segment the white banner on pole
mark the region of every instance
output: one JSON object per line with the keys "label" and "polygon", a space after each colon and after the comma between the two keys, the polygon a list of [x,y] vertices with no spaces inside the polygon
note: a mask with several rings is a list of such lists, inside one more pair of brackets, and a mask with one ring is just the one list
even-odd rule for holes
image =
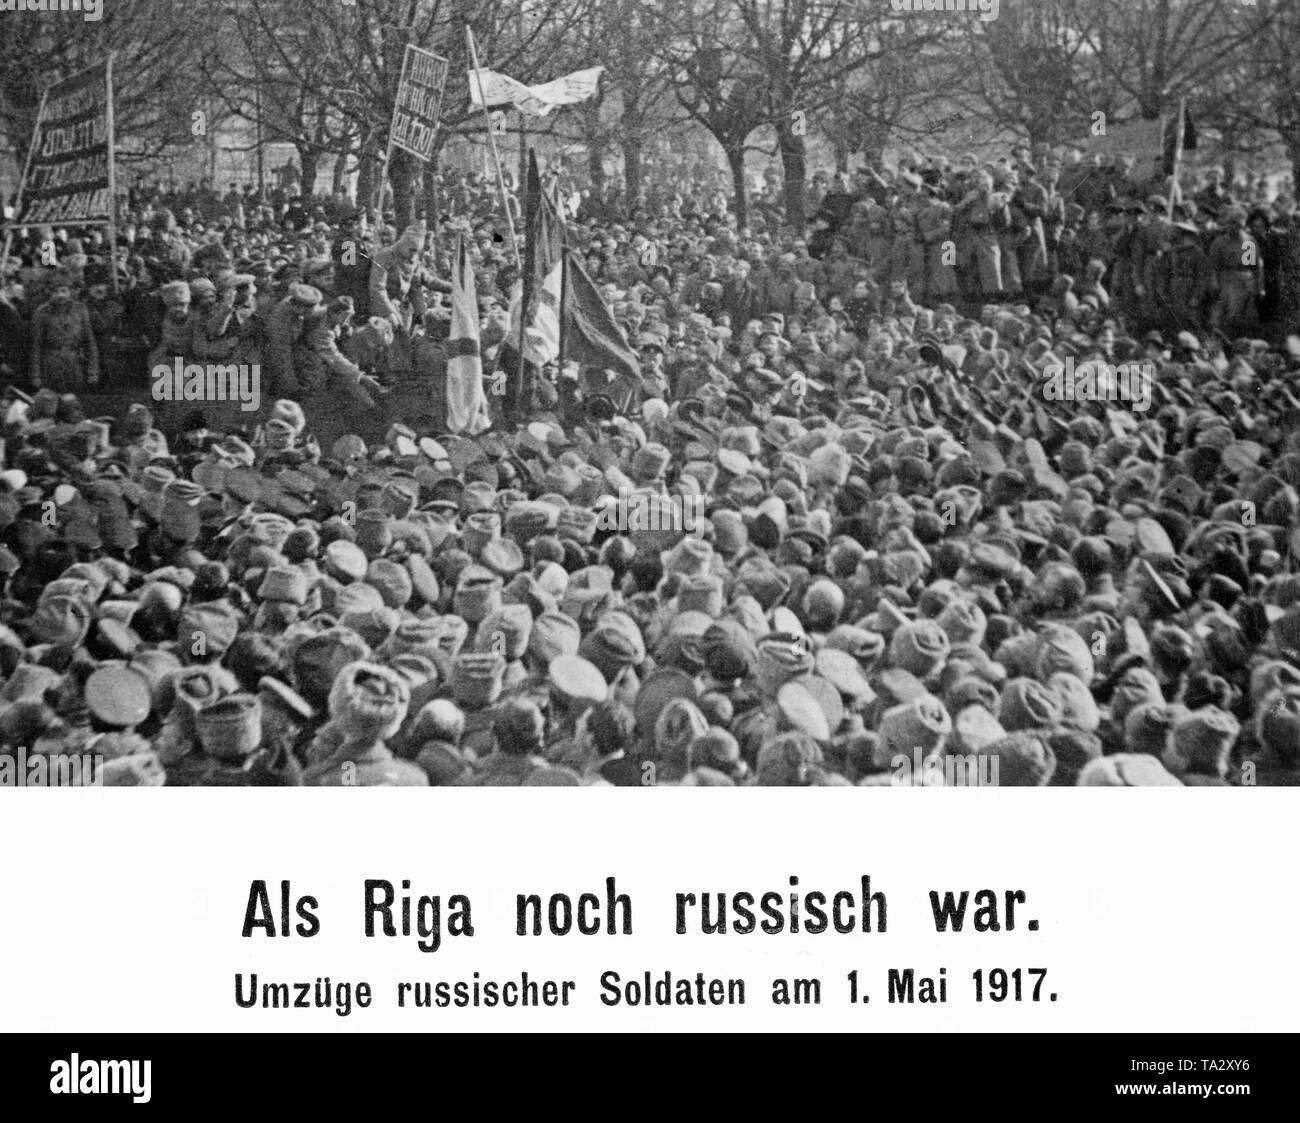
{"label": "white banner on pole", "polygon": [[548,115],[554,108],[583,101],[595,94],[604,67],[594,67],[569,74],[548,83],[530,87],[499,72],[488,70],[481,70],[482,99],[472,72],[470,83],[471,103],[474,107],[511,105],[527,115],[541,117]]}

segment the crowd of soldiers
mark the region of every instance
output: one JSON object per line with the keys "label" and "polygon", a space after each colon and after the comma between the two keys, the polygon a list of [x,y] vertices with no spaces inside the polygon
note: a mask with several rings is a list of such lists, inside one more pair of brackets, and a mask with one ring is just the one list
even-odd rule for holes
{"label": "crowd of soldiers", "polygon": [[[1300,345],[1293,185],[1275,181],[1172,183],[1164,171],[1023,146],[995,161],[931,159],[812,178],[806,228],[787,225],[770,184],[758,184],[743,222],[715,173],[654,175],[640,196],[559,184],[567,235],[636,357],[633,367],[518,362],[510,300],[521,271],[492,182],[476,175],[446,176],[437,221],[400,225],[346,199],[133,189],[114,260],[102,231],[20,231],[0,292],[0,371],[7,389],[0,505],[0,744],[38,754],[96,753],[104,782],[146,784],[926,784],[911,761],[983,760],[1001,785],[1292,784],[1300,773],[1300,589],[1291,549],[1300,507]],[[489,394],[491,429],[455,432],[447,410],[452,244],[466,239],[478,291],[484,384],[513,371],[519,394]],[[1065,360],[1140,363],[1155,373],[1151,415],[1110,394],[1061,402],[1043,394],[1043,373]],[[150,372],[176,363],[256,366],[266,377],[260,404],[161,401]]]}
{"label": "crowd of soldiers", "polygon": [[1138,330],[1217,330],[1232,338],[1278,329],[1300,309],[1300,235],[1293,231],[1292,200],[1271,198],[1267,184],[1244,184],[1238,198],[1224,188],[1220,170],[1210,169],[1201,188],[1169,199],[1173,186],[1161,170],[1145,181],[1134,175],[1131,156],[1106,166],[1099,155],[1085,161],[1076,147],[1065,156],[1045,152],[1040,170],[1022,149],[995,164],[982,166],[972,153],[951,166],[941,160],[886,176],[865,168],[852,183],[842,174],[826,187],[810,241],[834,262],[857,258],[877,263],[875,281],[899,282],[926,307],[952,300],[1053,302],[1071,308],[1084,301],[1122,316]]}

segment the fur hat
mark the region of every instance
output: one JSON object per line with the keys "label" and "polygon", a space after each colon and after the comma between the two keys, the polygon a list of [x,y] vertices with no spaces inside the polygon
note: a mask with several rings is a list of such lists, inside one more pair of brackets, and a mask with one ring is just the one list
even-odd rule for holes
{"label": "fur hat", "polygon": [[260,697],[250,694],[230,694],[215,701],[198,711],[195,721],[198,737],[206,754],[220,761],[237,762],[251,755],[260,746],[262,739],[262,711]]}
{"label": "fur hat", "polygon": [[1047,681],[1047,685],[1057,696],[1061,704],[1061,721],[1063,725],[1089,733],[1095,733],[1101,723],[1100,712],[1091,692],[1082,680],[1071,674],[1056,672]]}
{"label": "fur hat", "polygon": [[1081,769],[1078,780],[1078,786],[1181,786],[1180,781],[1168,772],[1159,760],[1145,753],[1133,754],[1122,753],[1092,760]]}
{"label": "fur hat", "polygon": [[895,630],[890,643],[890,663],[895,667],[905,670],[922,680],[940,669],[950,653],[950,643],[948,635],[936,621],[924,619],[905,623]]}
{"label": "fur hat", "polygon": [[406,680],[393,670],[371,662],[359,661],[347,665],[341,670],[330,691],[329,698],[329,711],[333,720],[338,723],[346,738],[358,741],[381,740],[393,735],[405,720],[410,700],[410,691]]}
{"label": "fur hat", "polygon": [[1215,707],[1205,707],[1181,715],[1174,721],[1172,736],[1167,743],[1162,760],[1171,773],[1180,778],[1191,775],[1221,779],[1226,775],[1230,756],[1240,732],[1240,727],[1235,717]]}
{"label": "fur hat", "polygon": [[500,607],[503,584],[501,577],[484,567],[471,565],[467,567],[460,573],[453,599],[455,612],[471,624],[476,624]]}
{"label": "fur hat", "polygon": [[774,697],[781,686],[788,681],[808,673],[814,668],[814,657],[804,636],[788,632],[771,632],[757,643],[757,675],[760,688],[766,697]]}
{"label": "fur hat", "polygon": [[581,632],[578,624],[570,617],[558,611],[547,611],[538,616],[532,623],[529,636],[527,650],[530,657],[543,667],[549,666],[550,662],[563,655],[576,655],[581,641]]}
{"label": "fur hat", "polygon": [[813,739],[802,733],[790,732],[767,739],[758,752],[755,771],[755,779],[758,786],[810,786],[823,759],[822,750]]}
{"label": "fur hat", "polygon": [[302,570],[292,566],[274,566],[267,570],[257,594],[264,601],[278,601],[300,606],[306,603],[308,592],[307,574]]}
{"label": "fur hat", "polygon": [[1026,787],[1045,786],[1050,782],[1056,767],[1055,754],[1046,736],[1037,732],[1022,731],[1013,733],[982,748],[979,753],[997,758],[996,785],[1007,787]]}
{"label": "fur hat", "polygon": [[1035,680],[1026,678],[1016,678],[1008,681],[1003,687],[998,713],[999,722],[1010,732],[1057,727],[1062,718],[1062,703],[1059,695],[1050,688]]}
{"label": "fur hat", "polygon": [[1300,687],[1288,685],[1265,694],[1256,707],[1255,726],[1255,735],[1261,747],[1275,756],[1284,766],[1293,767],[1300,763]]}
{"label": "fur hat", "polygon": [[412,597],[414,589],[411,573],[400,563],[384,558],[377,558],[369,563],[365,582],[378,590],[386,606],[393,609],[403,609]]}
{"label": "fur hat", "polygon": [[369,657],[370,649],[358,634],[347,628],[332,628],[292,645],[290,658],[295,684],[298,690],[311,704],[322,707],[328,703],[333,685],[344,667]]}
{"label": "fur hat", "polygon": [[897,754],[906,755],[910,760],[915,750],[920,749],[923,756],[942,748],[944,741],[953,731],[952,719],[940,699],[928,694],[914,700],[891,708],[884,713],[880,723],[881,751],[886,767],[890,758]]}
{"label": "fur hat", "polygon": [[477,710],[492,705],[500,698],[507,664],[503,655],[489,651],[458,654],[452,661],[451,683],[456,703],[467,710]]}
{"label": "fur hat", "polygon": [[533,626],[533,618],[529,609],[523,604],[506,604],[497,609],[482,620],[476,634],[475,648],[479,651],[491,651],[504,656],[509,662],[521,659],[528,648]]}

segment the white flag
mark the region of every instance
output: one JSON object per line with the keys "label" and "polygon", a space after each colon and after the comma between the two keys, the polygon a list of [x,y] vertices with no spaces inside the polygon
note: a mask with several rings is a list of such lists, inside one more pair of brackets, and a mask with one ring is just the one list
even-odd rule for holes
{"label": "white flag", "polygon": [[[556,107],[576,103],[587,99],[595,93],[604,66],[574,72],[546,84],[530,87],[499,72],[483,69],[478,71],[470,70],[468,76],[472,106],[477,107],[509,104],[531,116],[545,117]],[[483,89],[480,98],[480,81]]]}
{"label": "white flag", "polygon": [[479,332],[479,317],[474,275],[462,235],[458,241],[452,284],[452,319],[448,348],[447,373],[447,423],[449,431],[455,434],[467,432],[471,435],[482,433],[490,426],[487,403],[483,387]]}
{"label": "white flag", "polygon": [[[540,292],[533,322],[524,325],[524,356],[528,361],[541,365],[555,361],[559,354],[560,319],[559,310],[561,295],[563,266],[562,261],[557,261],[546,273]],[[515,332],[522,316],[522,282],[516,282],[512,289],[510,313]]]}

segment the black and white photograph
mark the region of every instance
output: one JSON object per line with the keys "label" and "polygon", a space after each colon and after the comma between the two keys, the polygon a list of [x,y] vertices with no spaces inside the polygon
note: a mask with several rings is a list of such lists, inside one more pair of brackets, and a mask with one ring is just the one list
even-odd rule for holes
{"label": "black and white photograph", "polygon": [[[631,886],[637,862],[671,888],[659,936],[770,934],[786,940],[884,932],[913,913],[948,940],[1030,941],[1049,926],[1035,889],[944,886],[945,863],[884,848],[922,834],[956,861],[1021,861],[1064,898],[1083,865],[1052,872],[1049,850],[1090,847],[1123,885],[1078,891],[1070,922],[1111,924],[1162,864],[1194,878],[1182,847],[1259,852],[1280,839],[1300,771],[1300,2],[1265,0],[0,0],[0,787],[61,790],[5,796],[4,808],[96,849],[107,830],[234,820],[272,847],[259,867],[227,854],[234,891],[159,868],[179,916],[243,953],[257,935],[309,939],[322,930],[406,937],[442,962],[518,889],[518,939],[638,938],[657,913]],[[949,974],[838,972],[849,1004],[971,1001],[1062,1006],[1099,987],[1119,947],[1098,941],[1097,973],[1056,994],[1054,969],[983,960]],[[382,859],[388,831],[441,830],[437,867],[364,868],[311,895],[292,868],[321,824]],[[452,822],[488,820],[554,873],[533,898],[479,865],[458,905]],[[798,838],[800,860],[695,872],[689,839],[735,837]],[[457,788],[449,794],[84,794],[104,788]],[[598,1010],[657,993],[663,964],[636,961],[617,983],[575,983]],[[558,834],[621,820],[606,868],[558,851]],[[817,831],[877,830],[863,857],[817,872]],[[263,1001],[248,964],[210,1000],[224,1018]],[[1153,951],[1181,929],[1150,900],[1126,938]],[[682,970],[691,1004],[734,1005],[734,987]],[[1276,1029],[1262,995],[1236,991],[1235,1028]],[[675,796],[697,787],[942,790]],[[1225,894],[1271,884],[1268,865],[1205,877]],[[1176,788],[1207,792],[1016,796],[1014,788]],[[570,1004],[538,953],[532,1006]],[[643,795],[472,792],[501,788],[655,788]],[[1220,938],[1247,941],[1258,922],[1222,904]],[[311,1000],[338,1021],[343,991],[325,981]],[[63,1054],[55,1079],[77,1093],[80,1062]],[[545,903],[570,873],[592,892]],[[1075,956],[1094,938],[1056,930]],[[1272,982],[1300,1002],[1290,967]]]}

